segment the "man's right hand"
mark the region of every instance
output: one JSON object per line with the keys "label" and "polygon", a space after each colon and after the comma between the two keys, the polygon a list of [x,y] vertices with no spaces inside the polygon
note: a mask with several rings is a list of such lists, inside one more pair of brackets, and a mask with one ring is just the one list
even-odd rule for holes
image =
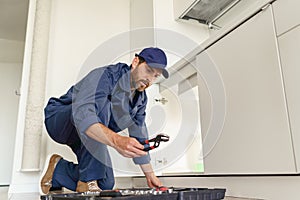
{"label": "man's right hand", "polygon": [[134,138],[126,136],[122,136],[116,133],[107,127],[100,123],[97,123],[92,125],[86,130],[86,134],[90,137],[97,141],[110,146],[116,149],[122,156],[130,158],[139,157],[147,155],[147,152],[143,151],[144,147],[142,144],[141,144]]}
{"label": "man's right hand", "polygon": [[131,158],[143,156],[147,155],[147,152],[143,151],[144,147],[143,145],[138,142],[135,138],[124,136],[119,135],[115,135],[114,140],[114,146],[113,146],[119,153],[125,157]]}

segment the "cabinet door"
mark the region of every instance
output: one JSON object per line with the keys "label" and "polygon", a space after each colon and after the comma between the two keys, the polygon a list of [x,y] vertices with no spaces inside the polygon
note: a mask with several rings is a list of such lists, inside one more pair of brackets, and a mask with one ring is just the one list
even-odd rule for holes
{"label": "cabinet door", "polygon": [[299,77],[300,75],[300,59],[299,55],[300,45],[300,26],[290,31],[279,37],[279,47],[283,73],[284,77],[284,81],[286,92],[288,107],[290,119],[291,129],[293,139],[293,143],[295,151],[295,155],[297,164],[297,172],[300,172],[300,126],[299,122],[300,116],[300,93],[299,89],[300,81]]}
{"label": "cabinet door", "polygon": [[272,4],[274,9],[275,24],[276,24],[277,35],[280,35],[296,26],[300,24],[300,11],[299,13],[300,1],[298,0],[277,0]]}
{"label": "cabinet door", "polygon": [[[285,99],[284,94],[282,77],[279,63],[276,39],[272,16],[271,7],[259,13],[217,42],[199,55],[198,54],[197,65],[198,69],[201,73],[203,54],[206,53],[215,67],[218,71],[223,82],[225,97],[226,112],[225,119],[222,130],[212,149],[208,149],[203,138],[204,158],[204,166],[206,174],[264,174],[287,173],[295,173],[295,167]],[[202,94],[207,96],[210,92],[200,93],[200,111],[206,110],[207,112],[217,107],[217,105],[208,105],[207,100],[201,102]],[[209,124],[200,124],[207,130],[209,125],[214,123],[207,120],[201,120]],[[201,113],[201,119],[209,117],[214,118],[208,113]],[[212,109],[204,109],[208,106]]]}

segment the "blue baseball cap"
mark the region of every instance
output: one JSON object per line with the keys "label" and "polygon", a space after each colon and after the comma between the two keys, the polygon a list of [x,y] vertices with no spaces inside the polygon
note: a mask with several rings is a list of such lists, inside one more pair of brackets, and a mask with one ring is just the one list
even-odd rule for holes
{"label": "blue baseball cap", "polygon": [[162,75],[166,78],[170,77],[169,76],[169,74],[167,70],[165,69],[167,65],[167,59],[166,55],[163,50],[154,47],[150,47],[142,50],[139,54],[134,54],[137,56],[142,57],[149,66],[153,68],[157,68],[162,69]]}

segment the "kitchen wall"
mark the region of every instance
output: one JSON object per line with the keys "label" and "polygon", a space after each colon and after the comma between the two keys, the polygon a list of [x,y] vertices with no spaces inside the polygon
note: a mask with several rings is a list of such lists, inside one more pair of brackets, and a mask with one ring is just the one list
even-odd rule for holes
{"label": "kitchen wall", "polygon": [[[173,8],[173,0],[167,0],[161,1],[157,0],[153,0],[154,12],[154,27],[155,27],[159,29],[166,29],[176,33],[184,35],[187,38],[193,41],[197,44],[199,44],[206,40],[209,36],[208,27],[199,23],[187,23],[183,21],[177,20],[175,20],[175,18]],[[170,65],[174,64],[174,63],[179,60],[173,59],[172,58]],[[181,41],[176,41],[179,42]]]}

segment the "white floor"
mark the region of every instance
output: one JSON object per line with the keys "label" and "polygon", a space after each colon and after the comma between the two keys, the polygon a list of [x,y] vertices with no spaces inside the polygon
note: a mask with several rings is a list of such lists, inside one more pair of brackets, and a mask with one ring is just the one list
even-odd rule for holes
{"label": "white floor", "polygon": [[0,198],[1,200],[5,200],[8,199],[7,193],[8,191],[8,187],[0,187]]}
{"label": "white floor", "polygon": [[38,193],[24,193],[16,194],[12,195],[9,199],[8,196],[8,187],[0,187],[0,200],[9,200],[7,199],[12,200],[40,200],[40,197]]}

